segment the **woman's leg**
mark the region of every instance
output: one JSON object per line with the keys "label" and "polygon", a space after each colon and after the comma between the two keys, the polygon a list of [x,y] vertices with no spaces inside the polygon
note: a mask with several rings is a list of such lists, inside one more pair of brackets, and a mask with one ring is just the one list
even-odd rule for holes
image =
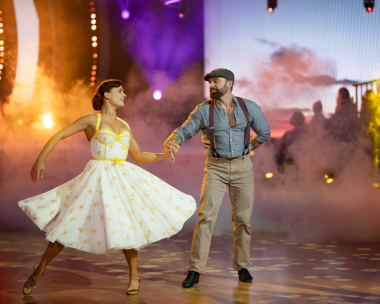
{"label": "woman's leg", "polygon": [[126,249],[122,250],[124,255],[125,255],[129,268],[129,270],[130,284],[128,289],[131,289],[138,288],[138,276],[137,265],[138,251],[134,249],[124,250]]}
{"label": "woman's leg", "polygon": [[57,242],[52,243],[50,241],[44,253],[38,266],[35,271],[29,278],[25,283],[24,288],[24,293],[26,294],[30,294],[34,289],[38,283],[44,273],[45,269],[52,259],[58,255],[58,254],[64,247],[63,245]]}

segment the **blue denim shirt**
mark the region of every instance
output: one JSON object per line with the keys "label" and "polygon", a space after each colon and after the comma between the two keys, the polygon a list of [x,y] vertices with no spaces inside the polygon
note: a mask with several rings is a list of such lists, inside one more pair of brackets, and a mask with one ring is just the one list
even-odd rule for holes
{"label": "blue denim shirt", "polygon": [[[236,125],[233,127],[230,126],[226,118],[226,112],[218,100],[214,109],[214,126],[216,150],[221,157],[226,158],[232,158],[242,156],[244,151],[245,130],[247,122],[243,112],[235,96],[233,96],[235,103],[234,113],[236,120]],[[196,135],[200,130],[202,133],[202,141],[205,147],[207,157],[213,157],[211,150],[209,132],[209,114],[210,102],[207,100],[196,107],[182,126],[173,131],[179,134],[182,139],[182,143]],[[260,107],[254,102],[245,98],[244,101],[247,107],[250,119],[250,126],[257,135],[256,140],[263,143],[270,138],[270,129],[266,119],[263,114]],[[249,145],[249,151],[253,148]]]}

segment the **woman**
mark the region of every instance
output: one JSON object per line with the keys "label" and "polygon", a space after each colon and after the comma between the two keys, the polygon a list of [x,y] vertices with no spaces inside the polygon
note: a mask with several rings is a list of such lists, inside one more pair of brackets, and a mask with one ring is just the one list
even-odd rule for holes
{"label": "woman", "polygon": [[[93,108],[101,113],[85,115],[52,136],[42,150],[32,168],[30,174],[34,183],[38,182],[39,176],[43,177],[44,167],[44,160],[60,141],[78,132],[83,131],[91,145],[92,158],[81,174],[68,182],[48,192],[19,202],[18,204],[40,229],[46,232],[46,238],[50,241],[43,255],[40,263],[25,283],[23,291],[26,295],[31,294],[40,280],[49,262],[66,246],[93,253],[101,253],[120,248],[125,255],[130,271],[130,282],[126,294],[137,294],[139,290],[139,279],[137,271],[137,250],[157,241],[177,233],[182,227],[185,221],[194,213],[196,206],[195,200],[190,196],[182,193],[141,168],[125,161],[129,152],[137,163],[145,163],[163,160],[165,154],[141,152],[135,140],[128,124],[116,116],[116,110],[124,106],[125,95],[120,81],[111,79],[103,82],[98,86],[92,99]],[[174,154],[180,147],[172,142],[168,146]]]}

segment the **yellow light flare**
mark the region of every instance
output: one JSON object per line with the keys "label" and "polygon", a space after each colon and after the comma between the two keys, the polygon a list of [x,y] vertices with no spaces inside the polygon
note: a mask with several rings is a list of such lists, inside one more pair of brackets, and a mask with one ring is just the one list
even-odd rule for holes
{"label": "yellow light flare", "polygon": [[378,187],[380,186],[379,183],[374,183],[373,186],[377,188]]}
{"label": "yellow light flare", "polygon": [[265,176],[267,178],[272,178],[274,176],[273,173],[269,172],[270,173],[266,173]]}
{"label": "yellow light flare", "polygon": [[96,14],[91,14],[91,18],[94,19],[96,18]]}
{"label": "yellow light flare", "polygon": [[24,124],[23,123],[23,120],[19,120],[18,123],[20,125]]}
{"label": "yellow light flare", "polygon": [[328,178],[326,181],[326,183],[330,184],[335,180],[332,178]]}
{"label": "yellow light flare", "polygon": [[330,177],[326,174],[325,173],[324,177],[326,180]]}
{"label": "yellow light flare", "polygon": [[91,28],[92,30],[96,30],[97,26],[96,28],[96,25],[92,25]]}
{"label": "yellow light flare", "polygon": [[50,128],[54,125],[53,124],[52,118],[50,114],[44,114],[42,117],[43,123],[46,128]]}
{"label": "yellow light flare", "polygon": [[93,36],[92,39],[92,41],[97,41],[97,36]]}
{"label": "yellow light flare", "polygon": [[253,151],[254,150],[250,151],[250,156],[252,156],[256,153]]}

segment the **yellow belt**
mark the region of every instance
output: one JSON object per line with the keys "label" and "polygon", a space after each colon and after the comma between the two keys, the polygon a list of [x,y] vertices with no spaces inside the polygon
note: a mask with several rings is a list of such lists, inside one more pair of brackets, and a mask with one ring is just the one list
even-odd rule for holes
{"label": "yellow belt", "polygon": [[126,161],[123,159],[116,158],[110,159],[104,159],[96,158],[92,158],[92,160],[108,161],[113,161],[117,164],[119,164],[123,166],[124,166],[122,162],[122,161]]}

